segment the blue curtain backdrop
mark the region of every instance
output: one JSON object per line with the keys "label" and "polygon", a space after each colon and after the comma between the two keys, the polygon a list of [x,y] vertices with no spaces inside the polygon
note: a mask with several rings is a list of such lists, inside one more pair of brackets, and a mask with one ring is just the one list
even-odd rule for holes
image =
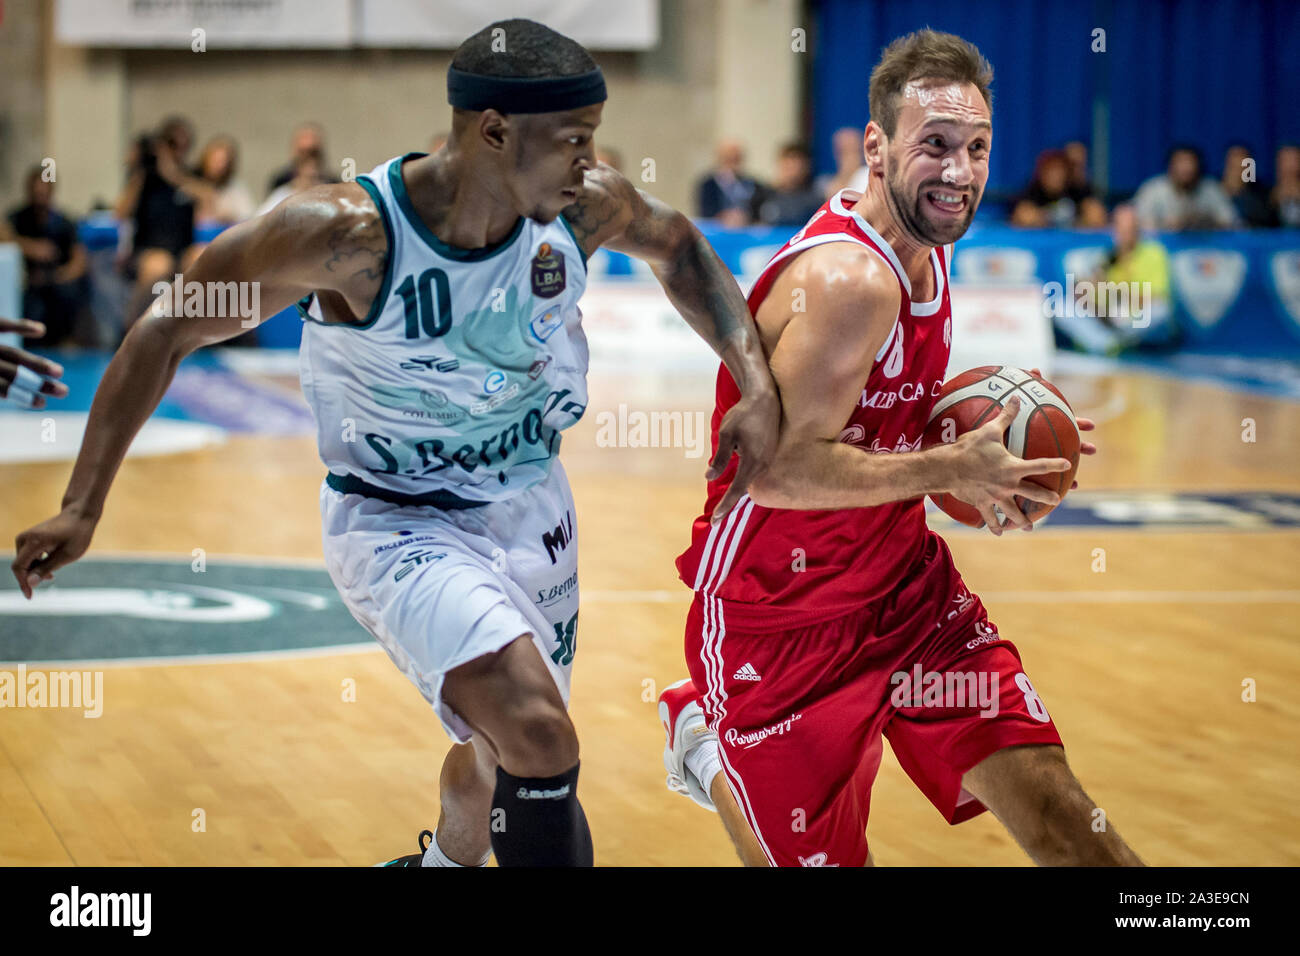
{"label": "blue curtain backdrop", "polygon": [[[1300,0],[1056,0],[813,0],[812,84],[809,89],[815,160],[820,173],[831,169],[830,137],[838,127],[866,125],[869,76],[882,48],[895,37],[925,26],[962,35],[976,44],[994,66],[994,144],[991,159],[990,192],[1013,193],[1027,183],[1038,152],[1076,138],[1093,145],[1094,103],[1109,106],[1107,177],[1111,190],[1130,191],[1163,169],[1167,149],[1183,140],[1202,148],[1209,174],[1219,174],[1228,144],[1242,139],[1256,150],[1261,181],[1272,181],[1274,152],[1281,143],[1300,142]],[[1106,53],[1091,52],[1095,28],[1105,29]]]}

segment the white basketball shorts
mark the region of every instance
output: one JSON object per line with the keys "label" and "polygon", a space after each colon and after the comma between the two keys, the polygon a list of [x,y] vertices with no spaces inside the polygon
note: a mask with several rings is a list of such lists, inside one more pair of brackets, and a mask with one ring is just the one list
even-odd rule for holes
{"label": "white basketball shorts", "polygon": [[567,705],[576,638],[578,604],[576,519],[572,496],[564,471],[556,459],[547,479],[509,499],[459,511],[397,504],[358,494],[342,494],[322,483],[320,494],[323,546],[327,570],[348,608],[432,705],[448,734],[460,744],[472,738],[471,728],[440,697],[445,675],[457,666],[499,650],[520,636],[530,634]]}

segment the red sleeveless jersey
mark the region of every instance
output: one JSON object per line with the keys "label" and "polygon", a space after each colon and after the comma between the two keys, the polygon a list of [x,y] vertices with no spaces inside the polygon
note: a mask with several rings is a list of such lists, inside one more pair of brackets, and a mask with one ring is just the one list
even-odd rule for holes
{"label": "red sleeveless jersey", "polygon": [[[873,507],[814,511],[765,508],[745,495],[716,528],[708,520],[735,475],[738,462],[734,458],[724,473],[708,485],[704,513],[693,522],[691,546],[676,560],[680,577],[700,595],[712,595],[721,601],[727,622],[751,631],[803,626],[847,614],[898,589],[910,564],[921,557],[928,532],[921,498]],[[942,385],[950,354],[951,322],[947,271],[951,246],[931,250],[935,298],[927,303],[912,302],[910,283],[890,245],[854,209],[858,194],[842,191],[831,198],[767,264],[747,298],[753,315],[790,258],[817,244],[839,241],[857,242],[875,251],[895,273],[902,294],[897,320],[873,364],[855,409],[841,429],[840,440],[870,453],[906,453],[918,450],[932,406]],[[716,453],[720,420],[740,394],[725,365],[719,369],[712,426],[712,449]]]}

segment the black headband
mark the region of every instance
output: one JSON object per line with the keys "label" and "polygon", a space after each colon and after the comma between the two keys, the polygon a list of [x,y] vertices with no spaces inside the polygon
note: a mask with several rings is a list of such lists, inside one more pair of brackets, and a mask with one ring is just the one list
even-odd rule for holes
{"label": "black headband", "polygon": [[504,114],[519,113],[524,114],[568,111],[602,102],[607,99],[604,77],[599,67],[585,73],[558,77],[506,77],[471,74],[449,67],[447,77],[448,101],[455,108],[473,111],[495,109]]}

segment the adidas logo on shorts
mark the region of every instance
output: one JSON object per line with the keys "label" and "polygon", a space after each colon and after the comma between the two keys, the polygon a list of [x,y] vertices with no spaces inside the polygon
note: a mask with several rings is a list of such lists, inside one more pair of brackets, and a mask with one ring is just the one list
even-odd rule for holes
{"label": "adidas logo on shorts", "polygon": [[761,680],[761,676],[755,669],[751,663],[747,662],[732,676],[736,680],[743,680],[756,682]]}

